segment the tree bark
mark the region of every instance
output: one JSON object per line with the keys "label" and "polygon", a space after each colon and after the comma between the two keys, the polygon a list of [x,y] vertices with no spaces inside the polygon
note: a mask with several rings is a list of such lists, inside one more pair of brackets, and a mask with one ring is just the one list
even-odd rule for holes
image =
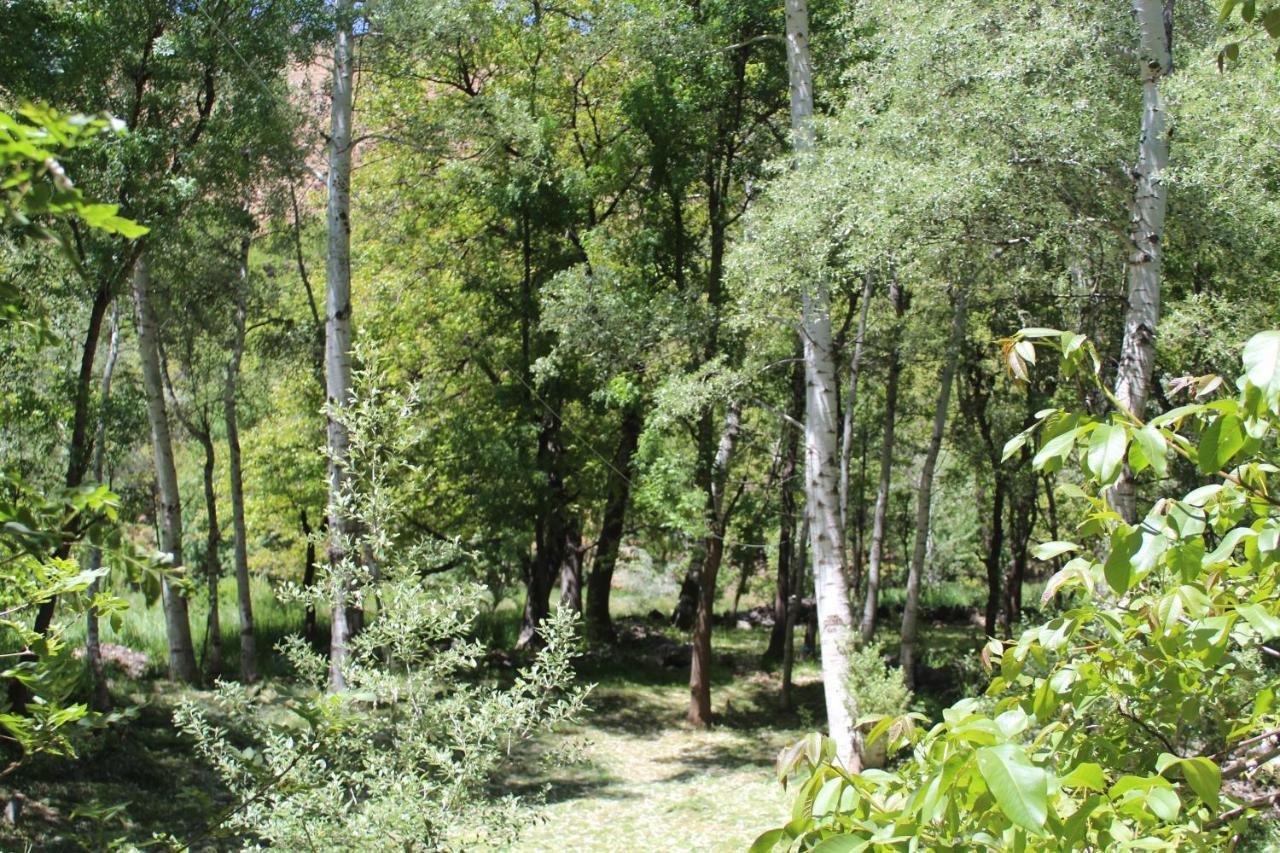
{"label": "tree bark", "polygon": [[[136,260],[133,276],[133,286],[139,355],[145,387],[160,505],[159,519],[160,549],[168,554],[172,567],[179,568],[182,558],[182,525],[181,500],[166,407],[159,355],[158,329],[149,296],[150,279],[147,259],[145,253]],[[169,678],[190,683],[197,682],[198,673],[192,644],[187,602],[165,575],[162,579],[162,602],[165,614],[169,651]]]}
{"label": "tree bark", "polygon": [[1028,548],[1036,521],[1038,501],[1038,478],[1031,474],[1027,478],[1029,489],[1015,489],[1009,509],[1010,560],[1008,573],[1005,579],[1004,598],[1001,619],[1003,632],[1006,637],[1012,637],[1013,625],[1020,621],[1022,608],[1022,594],[1028,560]]}
{"label": "tree bark", "polygon": [[988,534],[986,538],[986,550],[985,565],[988,587],[988,593],[984,617],[984,631],[988,637],[994,637],[997,632],[1001,598],[1001,561],[1003,552],[1005,488],[1004,479],[997,470],[993,475],[994,487]]}
{"label": "tree bark", "polygon": [[[849,392],[844,406],[841,443],[840,472],[840,515],[846,568],[852,565],[850,542],[850,519],[849,515],[850,501],[850,470],[852,454],[853,430],[861,366],[864,349],[866,329],[873,284],[872,274],[868,273],[864,275],[859,319],[849,371]],[[854,571],[855,579],[860,572]]]}
{"label": "tree bark", "polygon": [[[223,392],[224,418],[227,437],[234,548],[234,572],[236,580],[239,617],[240,657],[240,677],[245,683],[257,681],[256,641],[247,557],[247,532],[245,518],[244,492],[237,404],[237,389],[246,333],[247,297],[244,289],[247,285],[250,238],[242,238],[240,250],[240,289],[237,295],[233,343],[228,361]],[[314,567],[314,545],[308,538],[309,562]],[[309,608],[312,631],[314,627],[314,608]]]}
{"label": "tree bark", "polygon": [[537,469],[546,478],[535,530],[535,552],[529,564],[526,582],[526,598],[520,633],[516,645],[519,651],[541,644],[540,625],[550,612],[550,593],[568,558],[572,524],[569,515],[569,497],[565,483],[559,402],[555,401],[552,407],[544,407],[537,453]]}
{"label": "tree bark", "polygon": [[202,448],[204,457],[203,470],[203,486],[208,530],[206,544],[205,568],[210,604],[207,618],[206,645],[208,652],[208,674],[215,678],[222,673],[222,654],[220,616],[218,605],[218,588],[220,577],[220,565],[218,555],[220,537],[214,476],[216,465],[214,445],[207,421],[199,432],[193,431]]}
{"label": "tree bark", "polygon": [[589,637],[598,641],[612,642],[616,637],[610,614],[610,599],[612,579],[625,529],[626,512],[629,504],[634,455],[643,426],[643,410],[638,402],[626,407],[622,413],[618,441],[609,475],[607,496],[595,559],[588,581],[588,594],[586,604],[586,627]]}
{"label": "tree bark", "polygon": [[922,469],[917,498],[914,544],[908,574],[901,635],[900,664],[907,688],[915,688],[915,650],[918,626],[920,580],[923,572],[930,529],[931,502],[936,464],[944,435],[952,384],[964,335],[966,305],[964,292],[958,290],[954,296],[953,325],[948,350],[945,355],[930,439]]}
{"label": "tree bark", "polygon": [[711,638],[717,576],[724,554],[724,535],[727,525],[727,506],[724,499],[724,491],[740,428],[740,403],[735,400],[728,405],[724,425],[711,469],[711,485],[706,498],[707,532],[703,546],[704,557],[699,578],[699,590],[693,636],[690,675],[690,701],[688,720],[694,726],[705,728],[711,724],[710,680],[711,676]]}
{"label": "tree bark", "polygon": [[582,584],[582,561],[583,547],[580,518],[572,518],[566,532],[565,553],[561,568],[560,579],[561,593],[560,606],[580,616],[583,609]]}
{"label": "tree bark", "polygon": [[880,458],[880,474],[872,525],[872,535],[868,560],[867,583],[861,625],[861,636],[864,643],[871,641],[874,634],[878,604],[878,594],[886,531],[886,522],[892,475],[895,424],[900,367],[899,340],[905,306],[905,295],[894,276],[890,282],[890,297],[897,319],[890,346],[885,405],[884,426]]}
{"label": "tree bark", "polygon": [[[1137,54],[1143,89],[1138,163],[1132,173],[1135,184],[1129,236],[1130,245],[1127,261],[1128,303],[1114,394],[1123,407],[1142,419],[1153,373],[1160,302],[1162,249],[1168,188],[1163,176],[1168,164],[1169,144],[1165,113],[1157,84],[1172,71],[1170,40],[1172,1],[1168,5],[1169,21],[1161,0],[1132,0],[1139,31]],[[1129,524],[1137,522],[1136,491],[1133,476],[1126,466],[1114,490],[1115,507]]]}
{"label": "tree bark", "polygon": [[[100,407],[96,426],[93,459],[94,481],[101,483],[104,477],[105,465],[106,417],[114,371],[119,351],[120,327],[119,306],[117,302],[112,318],[110,342],[102,373]],[[86,613],[86,658],[90,674],[92,707],[96,710],[105,712],[112,706],[104,673],[101,653],[99,616],[96,608],[91,606]],[[93,572],[101,568],[101,548],[90,545],[88,571]],[[91,598],[97,594],[101,585],[99,579],[95,579],[88,590]]]}
{"label": "tree bark", "polygon": [[[784,658],[789,617],[792,607],[791,599],[797,594],[798,588],[792,584],[795,556],[795,532],[797,521],[795,482],[799,463],[799,445],[800,433],[790,420],[784,420],[780,428],[784,431],[783,457],[779,475],[780,514],[776,580],[774,603],[774,623],[764,658],[767,663]],[[805,368],[802,343],[797,339],[797,352],[792,371],[792,391],[788,414],[792,420],[798,421],[802,418],[805,404]]]}
{"label": "tree bark", "polygon": [[359,618],[353,605],[352,570],[353,556],[345,553],[353,538],[354,525],[341,508],[341,497],[348,487],[349,433],[339,414],[349,403],[352,393],[351,360],[352,331],[351,327],[350,190],[352,159],[352,110],[353,58],[352,52],[353,0],[335,0],[335,41],[331,101],[331,128],[328,149],[327,203],[326,328],[326,391],[328,410],[329,490],[329,562],[333,580],[329,681],[333,692],[346,688],[343,670],[349,655],[348,644]]}
{"label": "tree bark", "polygon": [[[316,547],[312,529],[309,523],[306,508],[301,508],[300,513],[300,524],[306,541],[305,548],[305,559],[303,580],[302,584],[304,589],[312,587],[315,581],[316,567]],[[304,637],[309,644],[315,645],[316,612],[314,605],[309,600],[304,615]]]}

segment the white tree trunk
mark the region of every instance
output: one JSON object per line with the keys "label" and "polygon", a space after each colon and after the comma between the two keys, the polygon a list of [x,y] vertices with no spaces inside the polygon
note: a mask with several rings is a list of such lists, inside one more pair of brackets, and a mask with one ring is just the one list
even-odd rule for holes
{"label": "white tree trunk", "polygon": [[917,500],[913,551],[908,574],[901,638],[900,661],[904,679],[908,687],[914,688],[915,645],[918,621],[920,583],[929,543],[931,500],[936,465],[944,434],[952,384],[964,335],[966,306],[964,293],[960,290],[955,296],[950,344],[945,358],[935,410],[932,431],[922,470]]}
{"label": "white tree trunk", "polygon": [[240,263],[240,289],[237,294],[233,344],[228,362],[223,394],[225,427],[227,435],[234,546],[234,571],[237,587],[240,630],[240,664],[241,678],[245,683],[257,680],[256,642],[247,559],[247,534],[245,521],[243,480],[238,426],[237,389],[246,332],[246,314],[249,238],[242,239]]}
{"label": "white tree trunk", "polygon": [[[1132,205],[1127,265],[1128,281],[1128,303],[1115,392],[1120,403],[1137,417],[1143,417],[1155,361],[1156,332],[1160,311],[1161,257],[1168,188],[1163,178],[1170,154],[1166,118],[1159,91],[1159,80],[1171,72],[1172,60],[1164,10],[1159,0],[1132,0],[1139,31],[1138,58],[1143,88],[1142,113],[1138,161],[1133,171],[1135,185]],[[1136,521],[1136,496],[1133,478],[1127,468],[1115,488],[1115,506],[1129,523]]]}
{"label": "white tree trunk", "polygon": [[[93,469],[95,482],[102,483],[104,478],[106,433],[106,410],[110,397],[113,375],[119,352],[120,326],[120,310],[118,300],[113,311],[109,348],[103,369],[100,406],[96,429]],[[93,705],[96,710],[107,711],[110,705],[110,699],[102,664],[98,613],[96,608],[90,607],[86,614],[86,657],[90,672]],[[101,566],[101,548],[90,545],[88,571],[97,571]],[[95,596],[101,586],[99,580],[95,579],[89,589],[90,596]]]}
{"label": "white tree trunk", "polygon": [[[159,354],[158,327],[149,297],[150,279],[146,253],[138,258],[133,271],[133,287],[139,356],[147,399],[155,468],[160,500],[160,549],[169,554],[173,567],[180,566],[182,558],[182,525],[181,502],[167,413]],[[195,683],[198,674],[191,637],[187,601],[165,576],[162,580],[162,602],[165,614],[169,649],[169,678]]]}
{"label": "white tree trunk", "polygon": [[346,565],[350,562],[346,554],[352,525],[341,508],[341,498],[347,483],[348,436],[346,427],[333,413],[349,404],[352,391],[351,366],[351,341],[350,187],[352,154],[352,93],[353,77],[352,30],[353,0],[335,0],[335,16],[337,20],[331,100],[331,129],[328,152],[326,359],[326,393],[330,413],[328,419],[330,569],[335,578],[332,612],[330,658],[330,687],[336,691],[346,687],[342,668],[348,658],[348,645],[353,627]]}
{"label": "white tree trunk", "polygon": [[[820,277],[803,288],[803,342],[806,379],[805,456],[805,492],[820,635],[822,665],[829,734],[836,747],[838,761],[852,772],[860,769],[854,721],[857,715],[856,702],[848,689],[849,653],[853,640],[853,623],[843,562],[844,539],[840,513],[839,474],[840,462],[837,441],[837,380],[832,344],[829,290],[826,281]],[[812,74],[808,42],[808,15],[805,0],[786,0],[785,15],[792,126],[797,157],[801,168],[814,143]]]}

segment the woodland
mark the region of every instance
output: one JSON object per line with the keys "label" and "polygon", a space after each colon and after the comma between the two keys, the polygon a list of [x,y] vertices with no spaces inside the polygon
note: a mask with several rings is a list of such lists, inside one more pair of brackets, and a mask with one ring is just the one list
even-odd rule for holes
{"label": "woodland", "polygon": [[1033,0],[1015,5],[963,0],[0,0],[0,850],[1046,850],[1280,850],[1280,7],[1265,0]]}

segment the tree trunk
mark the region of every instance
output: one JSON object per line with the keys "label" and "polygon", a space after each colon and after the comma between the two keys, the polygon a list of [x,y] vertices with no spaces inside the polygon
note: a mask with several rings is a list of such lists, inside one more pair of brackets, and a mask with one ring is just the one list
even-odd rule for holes
{"label": "tree trunk", "polygon": [[[305,540],[305,557],[304,572],[302,584],[304,589],[311,588],[315,584],[316,564],[316,548],[312,529],[309,523],[306,508],[301,508],[300,513],[300,522]],[[309,645],[314,645],[316,641],[315,631],[316,625],[316,611],[313,603],[309,600],[304,613],[304,637]]]}
{"label": "tree trunk", "polygon": [[[223,394],[225,427],[227,436],[234,545],[234,571],[236,580],[239,618],[240,654],[240,673],[242,681],[249,683],[257,680],[256,642],[247,556],[247,534],[245,518],[244,493],[238,421],[237,389],[246,331],[246,294],[243,288],[247,286],[250,238],[244,237],[241,243],[240,290],[236,299],[235,331],[231,353],[228,361]],[[314,566],[314,545],[308,537],[309,563]],[[312,631],[314,628],[314,608],[308,607]]]}
{"label": "tree trunk", "polygon": [[1010,557],[1009,570],[1005,580],[1004,601],[1001,619],[1003,632],[1006,637],[1012,637],[1013,626],[1021,619],[1023,585],[1025,581],[1029,544],[1035,525],[1038,500],[1038,479],[1032,474],[1026,478],[1030,489],[1015,490],[1009,512]]}
{"label": "tree trunk", "polygon": [[[829,736],[835,744],[838,762],[851,771],[859,770],[856,699],[848,690],[849,654],[853,639],[853,620],[844,568],[845,534],[843,525],[841,493],[841,458],[837,442],[837,378],[832,344],[829,287],[821,277],[803,289],[803,339],[806,382],[805,451],[806,514],[809,526]],[[813,145],[813,96],[809,44],[809,24],[806,0],[785,0],[785,19],[792,128],[798,165],[802,168]]]}
{"label": "tree trunk", "polygon": [[[863,278],[860,312],[854,347],[849,370],[849,392],[844,406],[841,445],[840,470],[840,514],[846,569],[857,562],[857,556],[851,557],[850,538],[850,470],[852,454],[853,430],[861,366],[864,349],[867,320],[873,285],[872,275],[868,272]],[[855,570],[853,575],[856,580],[861,571]],[[852,591],[856,593],[856,582]]]}
{"label": "tree trunk", "polygon": [[717,576],[724,554],[724,536],[727,526],[727,507],[724,500],[724,490],[740,427],[740,403],[735,400],[729,404],[719,442],[710,473],[711,487],[707,495],[707,533],[703,548],[705,556],[700,573],[696,616],[694,626],[690,675],[690,701],[688,720],[694,726],[705,728],[711,724],[710,680],[711,676],[711,640]]}
{"label": "tree trunk", "polygon": [[220,537],[214,478],[215,470],[215,450],[208,423],[204,422],[202,430],[195,436],[201,445],[204,457],[203,472],[203,485],[208,529],[206,543],[205,569],[210,601],[206,629],[206,646],[208,650],[208,672],[211,677],[217,678],[222,673],[222,654],[220,617],[218,605],[218,586],[220,578],[220,565],[218,555]]}
{"label": "tree trunk", "polygon": [[964,335],[965,317],[965,295],[962,290],[955,293],[953,325],[949,348],[946,354],[935,409],[932,431],[921,474],[917,500],[913,549],[908,574],[901,635],[900,664],[907,687],[915,689],[915,648],[918,629],[919,591],[929,537],[930,527],[931,501],[936,465],[944,435],[952,384]]}
{"label": "tree trunk", "polygon": [[[791,421],[784,420],[780,428],[784,431],[783,458],[779,476],[780,506],[780,517],[774,609],[774,623],[764,658],[766,662],[776,661],[784,657],[791,600],[799,590],[791,582],[795,552],[794,534],[797,522],[795,483],[799,457],[799,432]],[[805,369],[802,343],[797,339],[797,352],[792,371],[792,392],[788,414],[791,419],[798,421],[802,418],[805,404]]]}
{"label": "tree trunk", "polygon": [[358,618],[354,612],[351,568],[354,556],[345,553],[351,543],[354,525],[341,508],[340,499],[348,485],[349,440],[347,427],[338,415],[349,404],[352,393],[351,362],[351,332],[350,191],[352,156],[352,103],[353,63],[352,48],[353,0],[335,0],[336,27],[331,102],[331,128],[328,148],[327,213],[326,388],[328,417],[329,483],[329,561],[333,582],[329,680],[331,691],[343,690],[346,684],[343,668],[349,656],[348,644]]}
{"label": "tree trunk", "polygon": [[871,641],[874,634],[878,604],[878,595],[886,531],[886,522],[892,474],[896,412],[900,366],[899,338],[902,325],[901,319],[905,310],[905,295],[894,277],[890,282],[890,298],[898,321],[891,336],[885,403],[884,427],[881,450],[879,482],[872,524],[872,535],[868,560],[867,582],[861,626],[861,636],[864,643]]}
{"label": "tree trunk", "polygon": [[[100,407],[96,428],[93,458],[94,481],[101,483],[104,479],[106,431],[106,414],[110,396],[113,374],[119,351],[120,326],[119,307],[117,302],[112,318],[110,343],[102,374]],[[99,616],[96,608],[90,606],[86,613],[86,655],[92,687],[91,698],[92,708],[104,712],[110,709],[111,701],[103,669],[99,629]],[[90,545],[88,571],[94,572],[101,568],[101,548]],[[91,598],[97,594],[101,585],[99,579],[95,579],[88,590]]]}
{"label": "tree trunk", "polygon": [[866,426],[860,429],[860,469],[858,483],[857,507],[855,515],[853,551],[853,562],[851,576],[850,591],[852,600],[857,601],[861,597],[865,557],[866,508],[865,501],[865,489],[868,443]]}
{"label": "tree trunk", "polygon": [[574,518],[570,522],[566,535],[565,552],[560,575],[561,596],[560,603],[561,608],[566,608],[580,616],[583,609],[582,586],[582,562],[583,546],[580,519]]}
{"label": "tree trunk", "polygon": [[[1114,394],[1123,407],[1138,417],[1143,418],[1155,361],[1156,334],[1160,311],[1161,261],[1168,187],[1163,176],[1168,164],[1169,144],[1164,108],[1159,94],[1159,80],[1172,71],[1170,33],[1172,2],[1168,6],[1169,22],[1160,0],[1132,0],[1139,31],[1137,56],[1143,85],[1142,112],[1138,161],[1132,173],[1135,184],[1129,236],[1130,246],[1127,260],[1128,298],[1124,332]],[[1129,524],[1137,521],[1136,492],[1132,474],[1126,466],[1114,491],[1115,507]]]}
{"label": "tree trunk", "polygon": [[[149,296],[150,279],[147,259],[144,253],[136,261],[133,276],[133,285],[139,356],[147,398],[154,459],[160,502],[159,522],[161,550],[167,553],[173,567],[179,567],[182,559],[182,524],[181,501],[167,413],[159,354],[158,328]],[[198,674],[191,638],[187,601],[170,582],[166,574],[162,579],[162,601],[165,614],[169,651],[169,678],[191,683],[197,682]]]}
{"label": "tree trunk", "polygon": [[[94,363],[103,321],[113,299],[111,289],[104,282],[96,291],[81,352],[81,357],[75,392],[71,437],[68,450],[68,464],[65,483],[70,489],[81,485],[91,457],[91,443],[88,436],[90,397]],[[43,635],[48,632],[56,609],[57,596],[40,603],[33,627],[36,633]],[[12,682],[16,708],[25,704],[26,691],[22,684],[16,680]],[[57,546],[54,557],[63,560],[70,554],[70,543]]]}
{"label": "tree trunk", "polygon": [[529,564],[525,607],[516,648],[522,650],[541,644],[540,625],[550,612],[550,593],[568,558],[572,524],[569,515],[569,497],[565,483],[559,402],[555,401],[552,407],[544,407],[537,454],[537,468],[546,480],[535,530],[535,554]]}
{"label": "tree trunk", "polygon": [[634,455],[643,426],[643,410],[638,402],[623,409],[619,432],[619,438],[609,475],[607,497],[595,559],[588,581],[588,594],[586,604],[586,627],[589,637],[598,641],[612,642],[616,637],[611,619],[609,602],[613,575],[625,529],[626,510],[629,502]]}
{"label": "tree trunk", "polygon": [[998,470],[993,473],[994,489],[988,534],[986,540],[986,550],[985,565],[988,587],[988,592],[984,620],[984,631],[988,637],[994,637],[997,633],[1001,598],[1001,564],[1003,548],[1004,526],[1005,482]]}

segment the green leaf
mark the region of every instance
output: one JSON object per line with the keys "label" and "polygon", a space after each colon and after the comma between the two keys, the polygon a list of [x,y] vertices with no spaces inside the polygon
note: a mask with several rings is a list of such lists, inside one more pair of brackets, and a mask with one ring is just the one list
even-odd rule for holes
{"label": "green leaf", "polygon": [[1221,771],[1217,765],[1209,759],[1204,757],[1195,757],[1180,761],[1180,768],[1188,784],[1201,800],[1211,807],[1216,809],[1219,804],[1219,794],[1222,780]]}
{"label": "green leaf", "polygon": [[1011,743],[977,749],[976,756],[978,769],[1000,808],[1010,820],[1035,834],[1042,834],[1047,816],[1048,773],[1033,764],[1021,748]]}
{"label": "green leaf", "polygon": [[1140,529],[1136,530],[1125,526],[1111,535],[1111,548],[1104,564],[1104,574],[1110,587],[1118,594],[1122,595],[1128,591],[1133,582],[1133,570],[1132,559],[1137,552],[1142,542],[1142,534]]}
{"label": "green leaf", "polygon": [[1060,555],[1074,550],[1078,550],[1080,546],[1073,542],[1061,541],[1052,541],[1037,545],[1032,548],[1032,555],[1036,560],[1046,561],[1050,560]]}
{"label": "green leaf", "polygon": [[812,849],[813,853],[853,853],[865,849],[868,845],[866,841],[849,835],[839,835],[827,839]]}
{"label": "green leaf", "polygon": [[[1280,383],[1280,330],[1267,330],[1254,335],[1245,345],[1242,356],[1246,376],[1252,384],[1266,391],[1275,391]],[[1234,45],[1228,45],[1226,49],[1230,59],[1230,48]]]}
{"label": "green leaf", "polygon": [[778,844],[782,841],[784,833],[783,828],[775,828],[767,831],[758,836],[749,849],[748,853],[771,853]]}
{"label": "green leaf", "polygon": [[1060,785],[1065,788],[1090,790],[1100,792],[1106,789],[1106,783],[1103,771],[1099,764],[1088,762],[1083,762],[1075,767],[1072,771],[1060,780]]}
{"label": "green leaf", "polygon": [[1167,443],[1162,433],[1158,430],[1148,425],[1132,433],[1134,451],[1140,448],[1143,456],[1157,476],[1162,477],[1167,476]]}
{"label": "green leaf", "polygon": [[1084,427],[1075,427],[1051,439],[1044,444],[1032,460],[1033,467],[1040,468],[1051,460],[1062,457],[1069,453],[1078,435],[1083,431]]}
{"label": "green leaf", "polygon": [[1245,618],[1248,623],[1258,631],[1264,641],[1280,635],[1280,620],[1268,612],[1265,608],[1258,604],[1246,604],[1238,606],[1237,611]]}
{"label": "green leaf", "polygon": [[1224,468],[1234,455],[1243,447],[1245,440],[1241,419],[1235,415],[1225,415],[1214,420],[1203,432],[1198,450],[1198,462],[1201,471],[1206,474],[1212,474]]}
{"label": "green leaf", "polygon": [[1124,427],[1106,424],[1098,424],[1091,436],[1086,461],[1089,470],[1103,485],[1113,481],[1118,474],[1123,461],[1127,442],[1127,434]]}
{"label": "green leaf", "polygon": [[1263,26],[1270,38],[1280,38],[1280,9],[1274,8],[1266,13],[1263,19]]}

